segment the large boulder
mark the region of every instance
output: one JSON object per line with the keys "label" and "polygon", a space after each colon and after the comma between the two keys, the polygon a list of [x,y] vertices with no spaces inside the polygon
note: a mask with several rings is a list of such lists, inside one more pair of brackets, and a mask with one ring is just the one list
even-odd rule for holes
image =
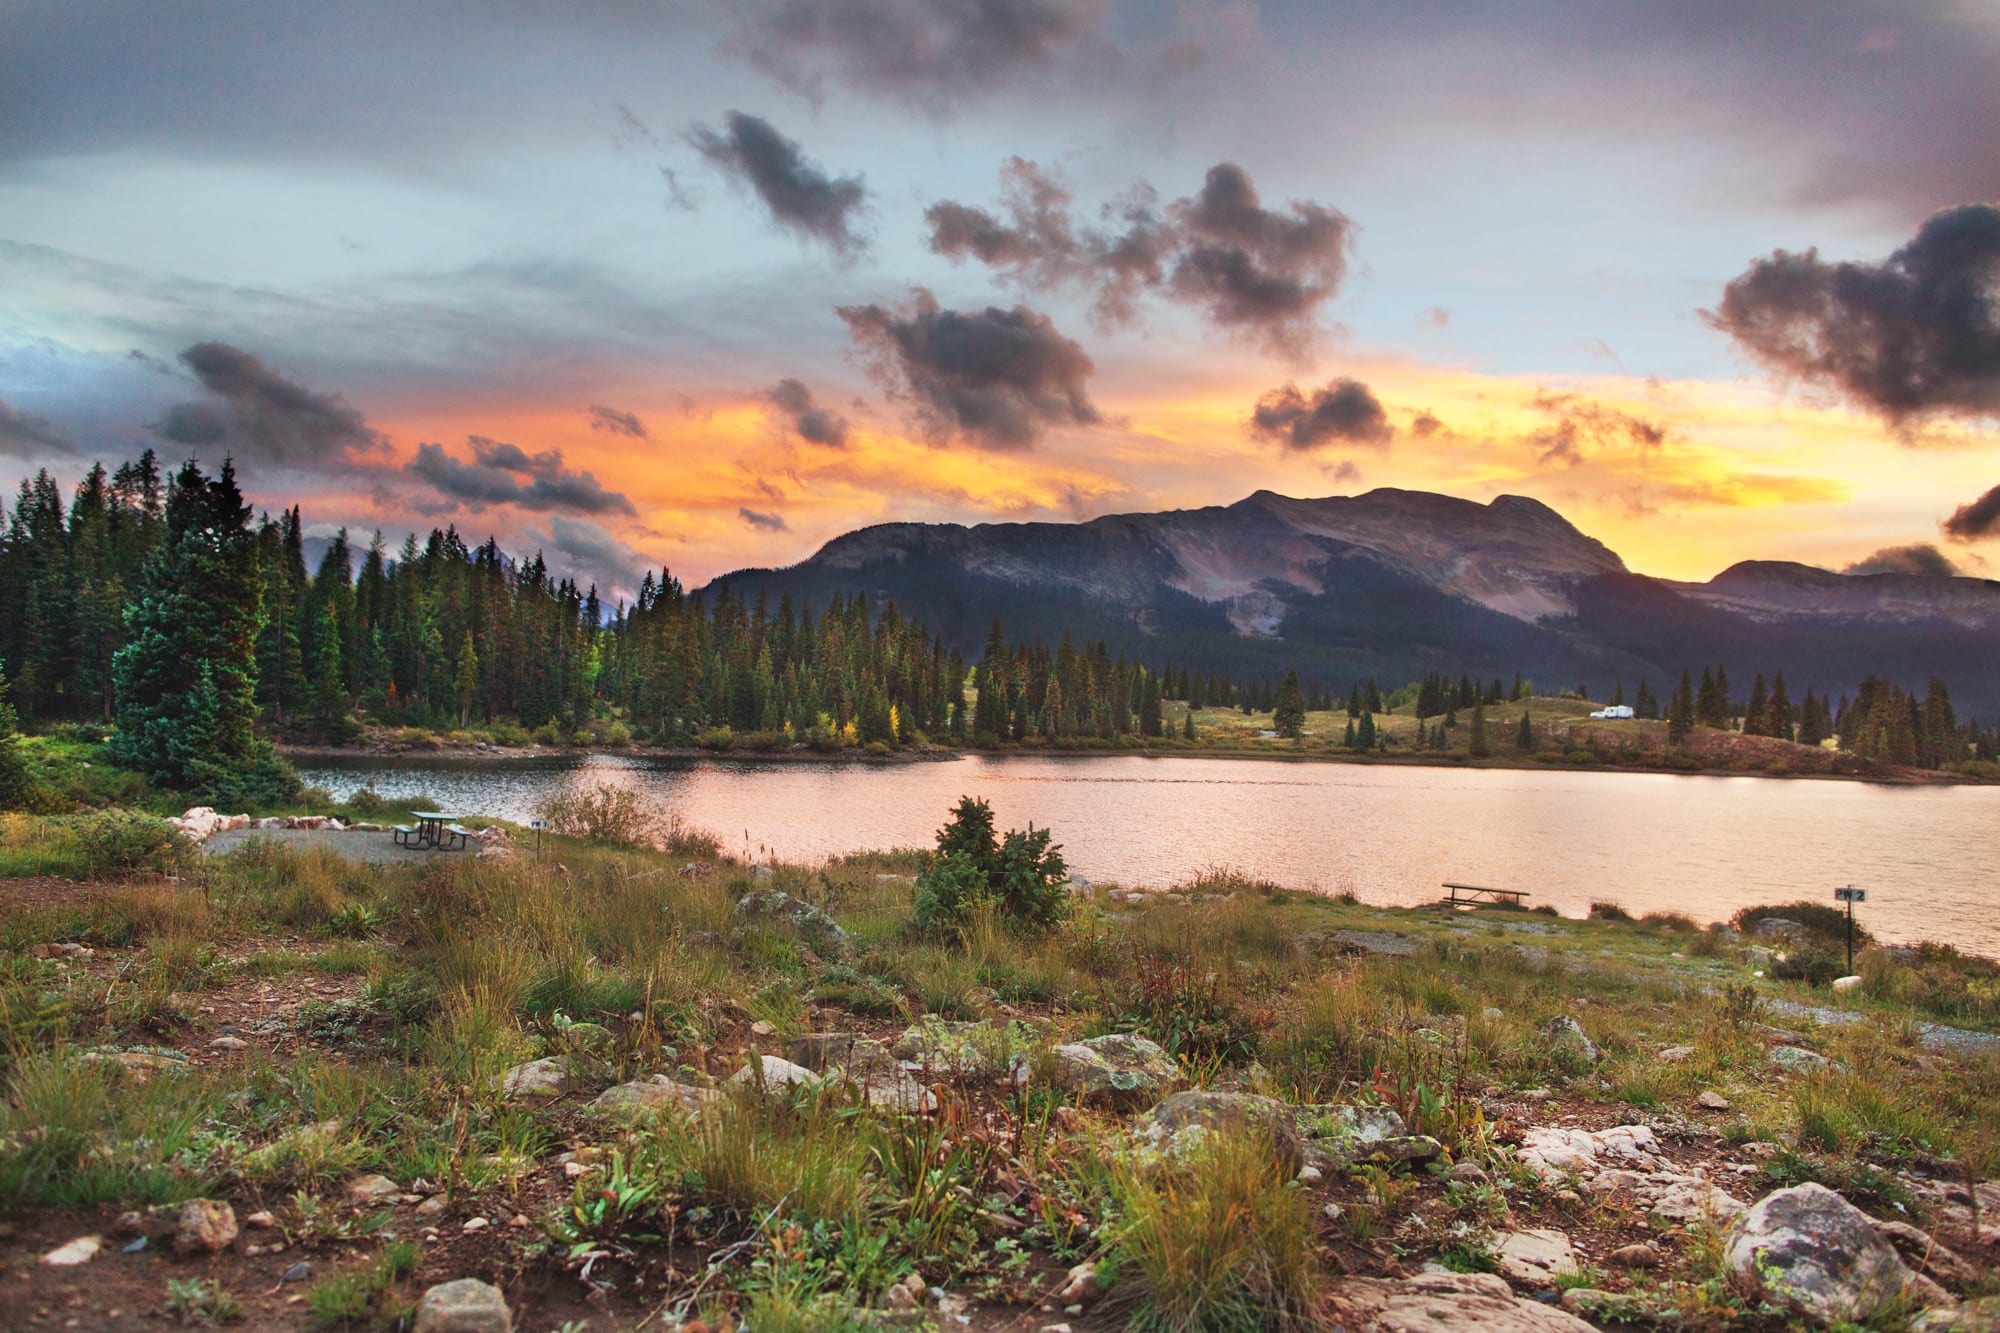
{"label": "large boulder", "polygon": [[1556,1017],[1543,1027],[1541,1035],[1546,1043],[1557,1050],[1575,1055],[1588,1063],[1595,1064],[1600,1058],[1600,1051],[1574,1019],[1565,1015]]}
{"label": "large boulder", "polygon": [[415,1315],[412,1333],[512,1333],[513,1321],[504,1294],[496,1287],[475,1279],[460,1279],[430,1287],[420,1300]]}
{"label": "large boulder", "polygon": [[1175,1093],[1154,1107],[1149,1136],[1163,1145],[1179,1145],[1188,1130],[1247,1130],[1268,1138],[1283,1179],[1296,1177],[1306,1161],[1293,1109],[1273,1099],[1252,1094],[1190,1090]]}
{"label": "large boulder", "polygon": [[1531,1288],[1552,1289],[1561,1278],[1575,1275],[1579,1270],[1578,1259],[1568,1236],[1559,1230],[1548,1228],[1532,1228],[1508,1233],[1500,1236],[1494,1252],[1499,1273]]}
{"label": "large boulder", "polygon": [[744,895],[735,906],[735,915],[745,922],[778,922],[788,926],[807,945],[822,956],[836,958],[845,956],[852,946],[852,937],[819,907],[779,890],[758,889]]}
{"label": "large boulder", "polygon": [[1138,1034],[1118,1033],[1056,1046],[1052,1049],[1057,1087],[1083,1098],[1130,1106],[1141,1106],[1176,1090],[1184,1079],[1178,1064],[1158,1044]]}
{"label": "large boulder", "polygon": [[175,1252],[182,1255],[215,1254],[227,1249],[237,1237],[239,1228],[232,1206],[226,1201],[201,1198],[185,1202],[173,1208],[171,1243]]}
{"label": "large boulder", "polygon": [[1878,1309],[1906,1302],[1924,1303],[1936,1286],[1912,1273],[1867,1216],[1836,1192],[1813,1182],[1768,1194],[1745,1211],[1730,1228],[1725,1241],[1725,1262],[1735,1273],[1761,1290],[1767,1298],[1823,1324],[1866,1322]]}
{"label": "large boulder", "polygon": [[1491,1273],[1427,1272],[1405,1279],[1351,1279],[1341,1284],[1334,1295],[1343,1327],[1404,1333],[1457,1333],[1476,1328],[1482,1333],[1594,1333],[1592,1324],[1551,1305],[1517,1297],[1504,1279]]}

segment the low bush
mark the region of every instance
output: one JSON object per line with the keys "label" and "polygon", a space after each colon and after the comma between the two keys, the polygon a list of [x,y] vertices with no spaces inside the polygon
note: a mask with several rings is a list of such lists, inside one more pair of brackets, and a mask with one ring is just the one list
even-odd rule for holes
{"label": "low bush", "polygon": [[547,822],[550,831],[562,836],[623,846],[646,846],[654,844],[658,830],[658,818],[647,806],[639,791],[602,782],[585,789],[565,789],[552,794],[540,804],[539,813]]}
{"label": "low bush", "polygon": [[[1758,921],[1767,918],[1777,918],[1798,922],[1810,936],[1820,941],[1845,943],[1850,920],[1845,909],[1814,901],[1796,901],[1784,904],[1751,906],[1738,910],[1731,919],[1732,924],[1745,935],[1754,935]],[[1857,920],[1853,925],[1853,939],[1857,949],[1873,942],[1873,935]]]}

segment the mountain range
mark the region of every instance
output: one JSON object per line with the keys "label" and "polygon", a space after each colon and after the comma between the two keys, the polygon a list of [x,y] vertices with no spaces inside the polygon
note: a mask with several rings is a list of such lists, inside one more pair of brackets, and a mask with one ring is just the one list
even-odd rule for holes
{"label": "mountain range", "polygon": [[1989,717],[2000,708],[2000,581],[1897,573],[1843,574],[1791,562],[1745,561],[1700,584],[1634,574],[1617,554],[1536,499],[1504,494],[1487,504],[1423,492],[1380,489],[1356,496],[1299,500],[1262,490],[1231,506],[1106,516],[1083,523],[881,524],[845,534],[790,568],[741,570],[714,581],[738,595],[822,606],[834,595],[889,599],[974,659],[997,616],[1011,640],[1105,639],[1115,655],[1238,678],[1273,678],[1287,669],[1339,691],[1370,676],[1387,687],[1438,670],[1484,678],[1522,673],[1542,687],[1585,685],[1601,699],[1620,681],[1629,690],[1645,678],[1663,698],[1684,668],[1723,663],[1740,691],[1755,672],[1783,671],[1795,700],[1809,686],[1839,696],[1872,672],[1920,692],[1933,674],[1948,681],[1960,710]]}

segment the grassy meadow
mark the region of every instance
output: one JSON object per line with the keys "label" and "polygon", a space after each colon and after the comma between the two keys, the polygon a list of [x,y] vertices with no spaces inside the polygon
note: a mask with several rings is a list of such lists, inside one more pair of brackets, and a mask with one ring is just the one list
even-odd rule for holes
{"label": "grassy meadow", "polygon": [[[1991,1049],[1928,1048],[1923,1023],[2000,1029],[2000,982],[1991,966],[1944,949],[1863,955],[1860,987],[1835,995],[1802,959],[1682,918],[1382,909],[1206,871],[1169,894],[1096,887],[1052,930],[1023,933],[987,910],[947,936],[912,932],[913,895],[930,854],[899,850],[811,866],[734,864],[685,828],[671,845],[602,810],[591,838],[550,836],[541,857],[448,855],[378,866],[269,841],[207,859],[142,814],[0,815],[0,1324],[13,1327],[157,1327],[160,1319],[289,1328],[399,1328],[426,1284],[477,1275],[508,1291],[519,1328],[841,1330],[964,1313],[971,1326],[1239,1330],[1322,1325],[1344,1279],[1443,1267],[1490,1272],[1499,1235],[1529,1224],[1568,1232],[1584,1262],[1564,1283],[1604,1289],[1673,1327],[1784,1323],[1728,1277],[1713,1224],[1652,1221],[1637,1207],[1524,1170],[1515,1149],[1534,1125],[1650,1125],[1678,1165],[1703,1169],[1746,1203],[1779,1184],[1821,1180],[1872,1211],[1946,1226],[1949,1184],[2000,1176],[2000,1060]],[[1253,1127],[1214,1134],[1183,1155],[1144,1151],[1142,1105],[1107,1105],[1061,1091],[1050,1076],[1056,1044],[1125,1031],[1158,1041],[1192,1087],[1259,1092],[1295,1107],[1386,1106],[1438,1146],[1431,1162],[1368,1161],[1294,1177]],[[1009,1046],[1018,1078],[925,1067],[931,1110],[880,1109],[844,1085],[753,1092],[729,1080],[812,1032],[894,1039],[911,1026],[978,1020]],[[121,1250],[135,1211],[195,1198],[227,1199],[246,1226],[237,1244],[199,1259]],[[736,905],[751,891],[781,891],[825,911],[852,937],[844,953]],[[703,1093],[702,1107],[615,1115],[592,1103],[603,1089],[658,1075]],[[51,1269],[37,1256],[85,1233],[112,1242],[87,1268]],[[1767,1062],[1774,1027],[1828,1062],[1794,1075]],[[546,1096],[507,1089],[509,1070],[554,1060],[562,1087]],[[1661,1254],[1657,1269],[1611,1268],[1606,1256],[1641,1239]],[[1600,1053],[1593,1061],[1543,1030],[1572,1017]],[[1080,1264],[1096,1264],[1089,1292],[1059,1296]],[[1840,1010],[1855,1021],[1820,1023],[1785,1004]]]}

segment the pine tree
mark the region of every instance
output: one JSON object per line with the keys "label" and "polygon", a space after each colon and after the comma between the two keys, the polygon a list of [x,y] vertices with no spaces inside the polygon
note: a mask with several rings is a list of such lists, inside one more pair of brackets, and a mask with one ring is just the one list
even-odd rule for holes
{"label": "pine tree", "polygon": [[1355,730],[1355,748],[1365,752],[1373,751],[1377,745],[1377,730],[1372,713],[1364,711]]}
{"label": "pine tree", "polygon": [[[1684,669],[1679,687],[1674,694],[1669,708],[1668,733],[1670,743],[1678,746],[1684,744],[1693,731],[1696,719],[1696,701],[1690,672]],[[1707,681],[1711,689],[1713,681]]]}
{"label": "pine tree", "polygon": [[1187,741],[1192,742],[1196,740],[1196,729],[1193,710],[1191,708],[1184,717],[1183,738]]}
{"label": "pine tree", "polygon": [[29,788],[29,778],[26,760],[21,748],[16,710],[8,700],[8,687],[4,672],[0,669],[0,810],[12,809],[21,803]]}
{"label": "pine tree", "polygon": [[1535,748],[1535,737],[1529,713],[1524,711],[1520,719],[1516,737],[1516,747],[1523,753],[1531,753]]}
{"label": "pine tree", "polygon": [[1747,735],[1771,735],[1766,729],[1768,724],[1767,711],[1769,698],[1764,676],[1760,672],[1755,675],[1751,692],[1744,715],[1743,732]]}
{"label": "pine tree", "polygon": [[210,481],[192,461],[177,474],[167,503],[162,541],[142,573],[138,594],[125,612],[126,644],[113,658],[118,702],[115,755],[160,785],[214,795],[268,764],[269,748],[254,736],[256,678],[253,649],[264,623],[263,586],[255,540],[230,461],[225,461],[219,477]]}
{"label": "pine tree", "polygon": [[1468,752],[1471,757],[1477,759],[1489,757],[1491,752],[1487,732],[1484,698],[1475,702],[1471,723]]}
{"label": "pine tree", "polygon": [[1302,737],[1305,718],[1305,710],[1296,671],[1288,671],[1280,688],[1273,715],[1274,728],[1279,736],[1296,740]]}
{"label": "pine tree", "polygon": [[460,728],[468,725],[471,708],[478,695],[480,661],[476,651],[471,631],[467,630],[463,635],[453,677],[454,697]]}

